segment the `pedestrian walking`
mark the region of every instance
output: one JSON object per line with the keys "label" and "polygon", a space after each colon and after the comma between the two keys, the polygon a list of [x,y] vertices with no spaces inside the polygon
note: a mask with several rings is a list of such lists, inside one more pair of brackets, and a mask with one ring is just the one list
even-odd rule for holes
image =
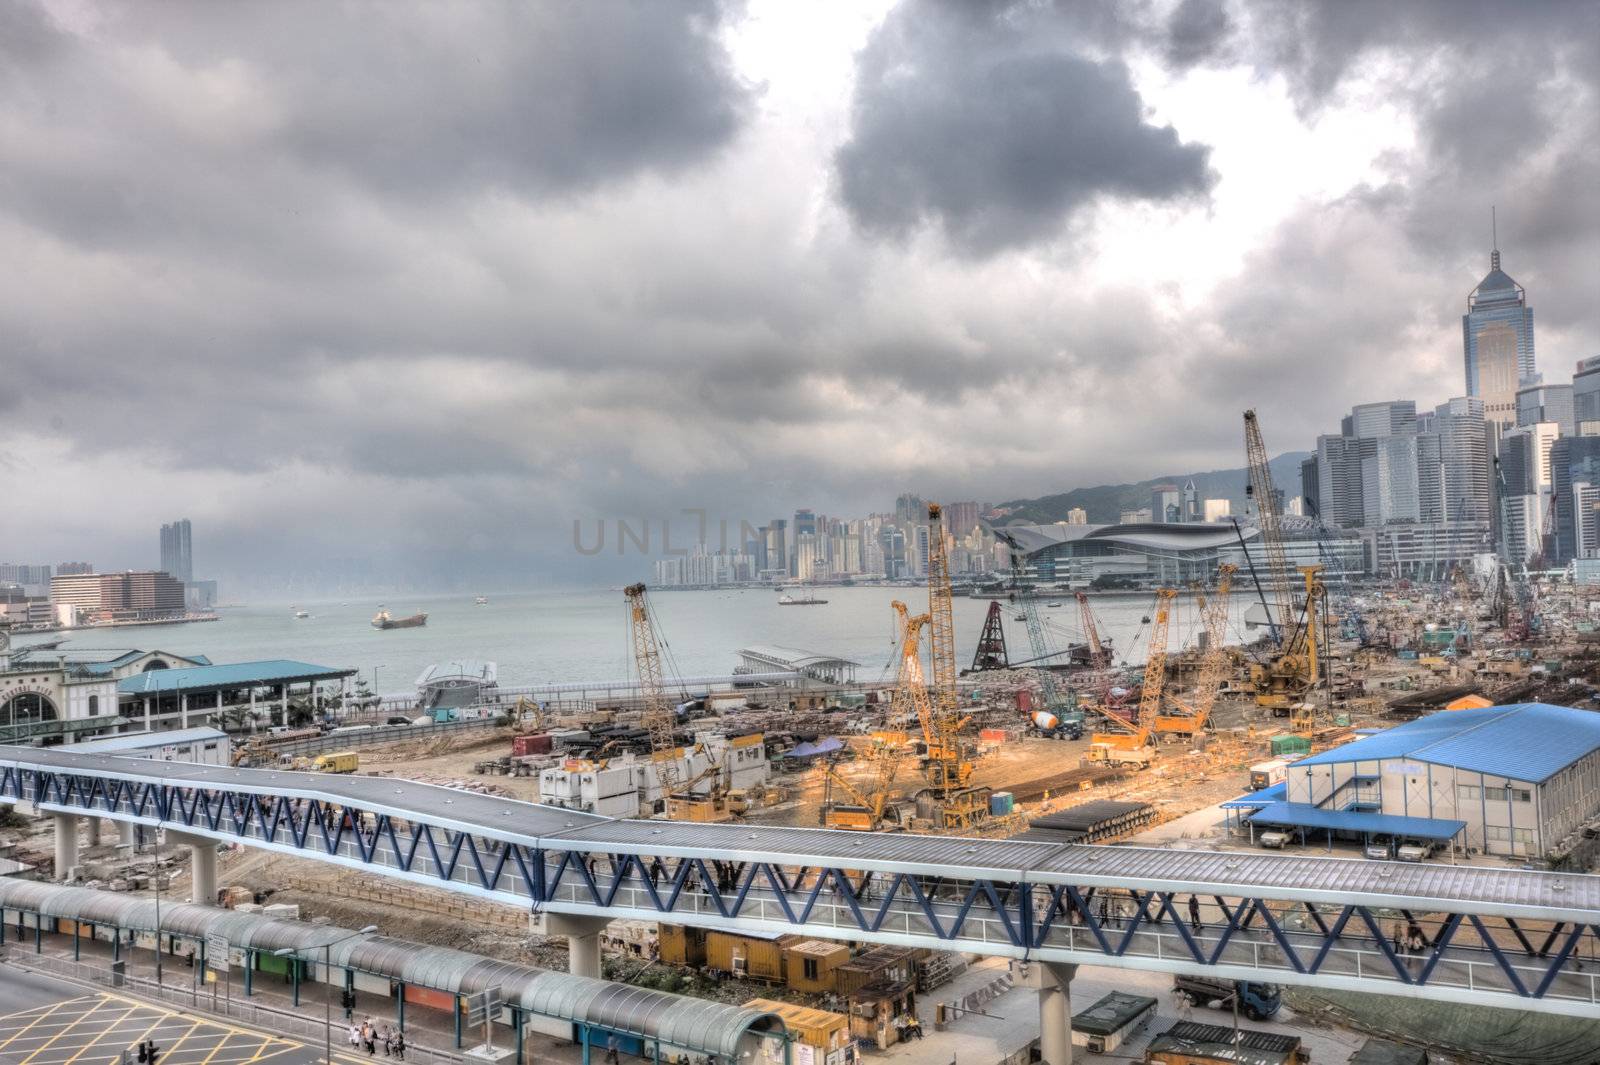
{"label": "pedestrian walking", "polygon": [[392,1055],[392,1048],[393,1042],[392,1033],[387,1025],[385,1025],[382,1032],[382,1047],[385,1058],[390,1058]]}
{"label": "pedestrian walking", "polygon": [[1106,926],[1108,922],[1108,902],[1103,896],[1098,903],[1098,918],[1101,925]]}
{"label": "pedestrian walking", "polygon": [[397,1030],[395,1034],[394,1047],[394,1056],[397,1061],[404,1061],[405,1049],[405,1041],[403,1031]]}
{"label": "pedestrian walking", "polygon": [[361,1041],[361,1032],[360,1028],[356,1023],[352,1022],[349,1027],[348,1032],[348,1043],[353,1048],[358,1048]]}
{"label": "pedestrian walking", "polygon": [[1191,930],[1196,933],[1200,932],[1203,927],[1200,905],[1196,896],[1191,894],[1188,903],[1188,909],[1190,918]]}
{"label": "pedestrian walking", "polygon": [[606,1065],[619,1065],[618,1042],[615,1034],[611,1034],[607,1040],[605,1060]]}

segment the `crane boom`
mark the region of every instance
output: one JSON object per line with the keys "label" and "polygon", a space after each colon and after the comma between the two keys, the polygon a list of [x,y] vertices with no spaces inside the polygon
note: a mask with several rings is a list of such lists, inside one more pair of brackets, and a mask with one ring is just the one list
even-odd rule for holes
{"label": "crane boom", "polygon": [[1252,409],[1244,412],[1245,443],[1249,480],[1248,493],[1255,500],[1259,525],[1267,557],[1267,580],[1271,584],[1277,617],[1268,619],[1269,627],[1279,647],[1284,648],[1294,641],[1290,632],[1296,617],[1293,591],[1289,583],[1289,568],[1285,551],[1268,457],[1256,412]]}
{"label": "crane boom", "polygon": [[677,774],[676,715],[666,695],[661,662],[661,655],[643,583],[636,583],[625,588],[624,592],[629,608],[633,653],[644,702],[644,723],[650,734],[652,756],[664,801],[678,789]]}
{"label": "crane boom", "polygon": [[1177,709],[1183,712],[1167,716],[1157,716],[1156,725],[1157,732],[1192,735],[1203,729],[1215,704],[1229,664],[1229,655],[1225,645],[1229,600],[1233,576],[1238,568],[1229,562],[1219,565],[1218,587],[1204,606],[1204,629],[1207,635],[1207,647],[1201,663],[1195,692],[1190,702],[1174,699]]}
{"label": "crane boom", "polygon": [[1095,670],[1104,670],[1110,667],[1110,653],[1105,647],[1101,639],[1095,617],[1087,595],[1082,591],[1076,591],[1075,596],[1079,606],[1081,623],[1089,649],[1091,665]]}
{"label": "crane boom", "polygon": [[1176,596],[1176,589],[1164,588],[1157,592],[1154,620],[1150,636],[1137,720],[1138,734],[1144,737],[1153,729],[1165,684],[1167,650],[1171,602]]}
{"label": "crane boom", "polygon": [[948,796],[951,790],[965,785],[972,772],[970,760],[964,757],[957,735],[962,724],[956,681],[957,665],[955,656],[952,594],[942,518],[942,506],[932,502],[928,507],[929,529],[929,564],[928,569],[930,654],[933,672],[933,735],[929,740],[930,780]]}
{"label": "crane boom", "polygon": [[[927,613],[911,617],[905,604],[897,600],[892,605],[898,616],[901,635],[900,656],[896,687],[891,695],[890,722],[914,715],[923,727],[925,739],[932,748],[933,714],[923,679],[920,657],[921,634],[929,619]],[[871,783],[864,791],[853,785],[830,764],[826,769],[827,783],[836,784],[861,808],[860,812],[839,809],[830,801],[822,813],[822,822],[826,827],[872,831],[877,829],[883,817],[892,783],[898,771],[901,755],[899,748],[886,743],[877,751],[877,766]]]}

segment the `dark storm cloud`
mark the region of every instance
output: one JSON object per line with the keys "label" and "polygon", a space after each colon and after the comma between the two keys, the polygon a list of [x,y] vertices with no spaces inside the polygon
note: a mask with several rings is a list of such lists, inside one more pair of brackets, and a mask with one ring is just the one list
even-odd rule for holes
{"label": "dark storm cloud", "polygon": [[1234,26],[1223,0],[1183,0],[1172,13],[1167,25],[1163,51],[1165,59],[1170,66],[1180,69],[1217,56],[1231,36]]}
{"label": "dark storm cloud", "polygon": [[868,233],[904,238],[931,222],[963,253],[976,256],[1052,240],[1076,210],[1102,196],[1161,201],[1204,196],[1213,180],[1206,147],[1183,142],[1173,127],[1150,125],[1126,67],[1120,61],[1092,59],[1078,50],[1083,35],[1049,8],[997,4],[976,8],[909,0],[890,14],[859,58],[850,139],[837,151],[836,164],[841,200],[856,224]]}

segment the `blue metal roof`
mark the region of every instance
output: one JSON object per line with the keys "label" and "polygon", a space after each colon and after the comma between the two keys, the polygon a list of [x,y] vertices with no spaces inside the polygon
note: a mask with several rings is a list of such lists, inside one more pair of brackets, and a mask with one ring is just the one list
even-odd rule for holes
{"label": "blue metal roof", "polygon": [[1287,781],[1281,781],[1264,789],[1248,793],[1235,799],[1226,801],[1220,804],[1223,809],[1257,809],[1285,800],[1287,796]]}
{"label": "blue metal roof", "polygon": [[1403,758],[1484,773],[1532,783],[1542,782],[1600,748],[1600,713],[1539,703],[1438,712],[1296,762],[1295,767]]}
{"label": "blue metal roof", "polygon": [[1278,802],[1264,808],[1249,818],[1252,824],[1259,825],[1350,831],[1431,840],[1450,840],[1466,827],[1465,821],[1414,817],[1348,810],[1340,811],[1324,809],[1307,804]]}
{"label": "blue metal roof", "polygon": [[293,681],[335,679],[353,675],[358,671],[317,665],[291,660],[267,660],[260,661],[149,671],[125,678],[118,682],[119,693],[135,695],[166,692],[232,688]]}

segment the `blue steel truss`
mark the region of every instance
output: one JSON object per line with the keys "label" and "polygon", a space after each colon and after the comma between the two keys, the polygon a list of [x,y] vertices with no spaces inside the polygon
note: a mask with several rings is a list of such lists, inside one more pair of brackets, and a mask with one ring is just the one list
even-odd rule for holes
{"label": "blue steel truss", "polygon": [[764,861],[614,853],[550,836],[520,843],[382,812],[305,797],[0,765],[0,802],[25,801],[44,809],[171,826],[189,833],[285,851],[558,913],[671,919],[683,924],[789,931],[854,940],[943,946],[1023,958],[1113,965],[1416,995],[1594,1017],[1600,1007],[1600,921],[1546,921],[1482,916],[1468,907],[1430,912],[1222,893],[1197,896],[1184,892],[850,869],[833,866],[787,866]]}

